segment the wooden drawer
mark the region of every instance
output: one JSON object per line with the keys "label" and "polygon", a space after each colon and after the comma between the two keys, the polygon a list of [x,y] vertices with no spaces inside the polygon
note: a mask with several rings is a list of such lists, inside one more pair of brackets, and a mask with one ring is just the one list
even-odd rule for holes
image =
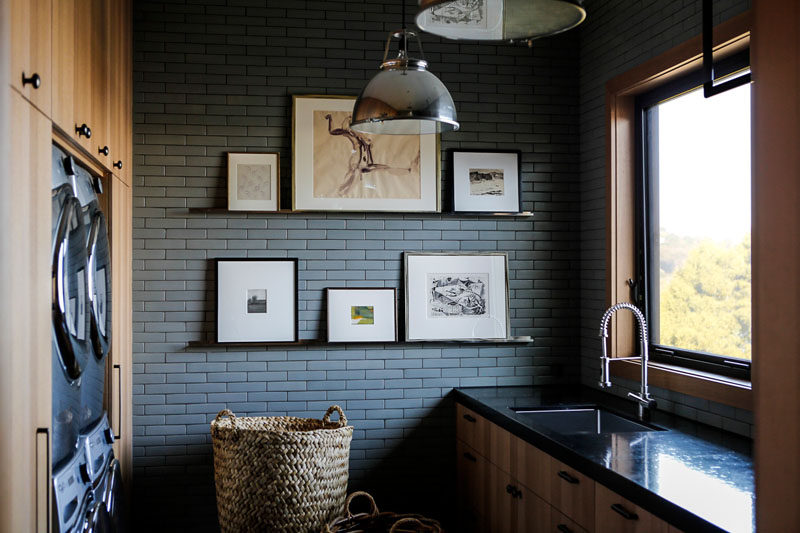
{"label": "wooden drawer", "polygon": [[527,488],[544,500],[549,502],[551,498],[551,471],[550,466],[552,461],[550,456],[528,443],[516,437],[512,437],[513,463],[511,473]]}
{"label": "wooden drawer", "polygon": [[584,528],[591,531],[595,518],[595,482],[591,479],[551,457],[551,493],[550,502],[552,506]]}
{"label": "wooden drawer", "polygon": [[484,516],[483,502],[486,498],[487,487],[488,463],[486,459],[462,441],[457,439],[456,443],[457,483],[457,499],[459,530],[467,532],[478,532]]}
{"label": "wooden drawer", "polygon": [[597,484],[595,491],[595,533],[669,533],[674,530],[667,523],[635,505],[604,486]]}
{"label": "wooden drawer", "polygon": [[456,436],[460,440],[482,455],[488,456],[486,437],[489,423],[482,417],[478,415],[473,411],[457,403],[456,406]]}
{"label": "wooden drawer", "polygon": [[582,527],[565,515],[556,510],[551,508],[551,516],[550,527],[548,530],[549,533],[587,533],[586,529]]}
{"label": "wooden drawer", "polygon": [[531,491],[524,487],[519,487],[520,492],[516,498],[516,506],[514,510],[515,527],[515,531],[519,533],[540,533],[549,532],[552,514],[550,505]]}

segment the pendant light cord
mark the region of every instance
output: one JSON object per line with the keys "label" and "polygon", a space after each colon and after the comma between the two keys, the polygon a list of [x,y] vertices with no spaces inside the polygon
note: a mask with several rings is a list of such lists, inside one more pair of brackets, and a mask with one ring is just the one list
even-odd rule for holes
{"label": "pendant light cord", "polygon": [[401,0],[401,26],[402,36],[400,40],[399,46],[400,52],[407,52],[407,37],[405,29],[406,8],[405,4],[405,0]]}

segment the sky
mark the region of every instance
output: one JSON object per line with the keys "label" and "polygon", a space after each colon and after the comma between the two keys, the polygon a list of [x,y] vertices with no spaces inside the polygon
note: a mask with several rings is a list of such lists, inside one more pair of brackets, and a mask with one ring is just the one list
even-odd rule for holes
{"label": "sky", "polygon": [[659,105],[659,149],[661,213],[660,227],[671,233],[699,238],[709,238],[716,241],[740,242],[750,231],[751,222],[750,177],[750,84],[727,91],[708,99],[704,98],[702,88]]}

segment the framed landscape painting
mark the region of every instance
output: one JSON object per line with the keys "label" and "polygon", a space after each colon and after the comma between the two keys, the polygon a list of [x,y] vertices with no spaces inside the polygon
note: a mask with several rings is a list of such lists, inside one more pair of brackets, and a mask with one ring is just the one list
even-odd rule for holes
{"label": "framed landscape painting", "polygon": [[397,290],[393,288],[327,288],[327,316],[328,342],[397,342]]}
{"label": "framed landscape painting", "polygon": [[216,259],[217,291],[217,342],[245,343],[250,342],[295,342],[298,338],[298,324],[297,281],[298,259],[287,259],[268,258],[264,259]]}
{"label": "framed landscape painting", "polygon": [[280,206],[279,199],[279,153],[237,153],[229,152],[228,157],[228,209],[232,211],[278,211]]}
{"label": "framed landscape painting", "polygon": [[446,253],[404,252],[404,262],[406,307],[406,341],[503,340],[508,338],[510,330],[508,299],[508,263],[507,254],[498,252]]}
{"label": "framed landscape painting", "polygon": [[367,211],[436,212],[440,211],[439,135],[374,135],[357,132],[349,128],[355,97],[343,96],[293,96],[293,209],[312,211]]}
{"label": "framed landscape painting", "polygon": [[448,156],[452,187],[452,209],[456,212],[508,212],[517,213],[522,211],[521,190],[521,151],[465,150],[457,149],[448,151]]}

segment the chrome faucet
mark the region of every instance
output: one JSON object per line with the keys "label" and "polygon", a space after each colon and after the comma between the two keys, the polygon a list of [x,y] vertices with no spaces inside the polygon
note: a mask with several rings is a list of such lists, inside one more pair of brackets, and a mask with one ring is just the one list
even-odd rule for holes
{"label": "chrome faucet", "polygon": [[[599,384],[600,388],[607,388],[611,386],[609,370],[609,362],[616,361],[641,360],[641,387],[639,395],[632,392],[628,393],[628,397],[633,399],[637,402],[639,419],[644,421],[649,419],[650,409],[655,408],[657,402],[649,395],[648,388],[648,333],[645,318],[641,311],[630,303],[618,303],[607,309],[602,318],[599,335],[602,339],[601,376]],[[639,325],[640,356],[609,358],[607,352],[608,325],[611,317],[615,312],[622,309],[629,309],[634,315]]]}

